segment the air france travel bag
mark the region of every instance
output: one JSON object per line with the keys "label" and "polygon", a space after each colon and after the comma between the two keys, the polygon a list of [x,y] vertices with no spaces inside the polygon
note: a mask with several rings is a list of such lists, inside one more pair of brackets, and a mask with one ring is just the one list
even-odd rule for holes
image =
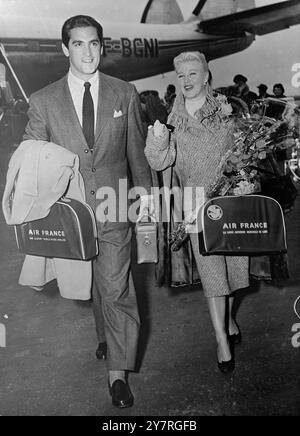
{"label": "air france travel bag", "polygon": [[63,198],[55,203],[51,208],[48,217],[14,226],[18,248],[23,253],[37,256],[55,258],[61,258],[83,260],[90,260],[98,254],[97,230],[94,214],[89,205],[73,199]]}
{"label": "air france travel bag", "polygon": [[203,231],[199,233],[199,240],[200,254],[205,255],[242,255],[240,256],[283,253],[287,252],[286,233],[284,218],[281,207],[277,201],[271,198],[259,195],[248,195],[244,196],[231,196],[219,197],[209,200],[199,212],[198,219],[201,222]]}

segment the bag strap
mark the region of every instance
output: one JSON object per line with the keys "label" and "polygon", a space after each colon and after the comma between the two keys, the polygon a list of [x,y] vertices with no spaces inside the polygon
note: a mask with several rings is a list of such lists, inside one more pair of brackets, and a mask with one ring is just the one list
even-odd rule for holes
{"label": "bag strap", "polygon": [[294,168],[292,168],[292,164],[289,160],[288,162],[289,170],[290,170],[295,180],[296,181],[300,181],[300,177],[296,174]]}

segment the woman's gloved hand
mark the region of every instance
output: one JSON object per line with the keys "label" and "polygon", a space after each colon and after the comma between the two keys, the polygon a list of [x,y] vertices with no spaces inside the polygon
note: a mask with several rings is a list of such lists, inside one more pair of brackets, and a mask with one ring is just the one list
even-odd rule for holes
{"label": "woman's gloved hand", "polygon": [[169,132],[165,124],[163,124],[158,120],[156,120],[154,124],[154,126],[149,126],[149,128],[153,129],[153,133],[155,137],[164,137],[165,135],[169,133]]}

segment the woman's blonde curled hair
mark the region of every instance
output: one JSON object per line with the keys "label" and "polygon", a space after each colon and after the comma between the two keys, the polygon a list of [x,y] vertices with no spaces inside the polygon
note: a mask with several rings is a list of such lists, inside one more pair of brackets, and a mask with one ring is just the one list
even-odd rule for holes
{"label": "woman's blonde curled hair", "polygon": [[207,62],[204,54],[198,51],[190,51],[188,52],[182,52],[181,54],[174,58],[173,62],[175,70],[177,70],[178,65],[181,63],[191,61],[195,61],[199,62],[202,66],[205,73],[209,71],[208,64]]}

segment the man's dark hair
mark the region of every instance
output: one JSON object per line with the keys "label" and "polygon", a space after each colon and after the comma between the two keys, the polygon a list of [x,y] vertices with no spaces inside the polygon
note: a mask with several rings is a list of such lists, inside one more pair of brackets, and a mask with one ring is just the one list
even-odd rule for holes
{"label": "man's dark hair", "polygon": [[75,28],[92,27],[94,27],[97,31],[98,37],[101,44],[102,46],[103,38],[103,29],[101,25],[93,18],[89,16],[82,15],[78,15],[70,18],[65,22],[62,28],[62,41],[64,45],[65,45],[67,49],[69,44],[70,38],[70,31]]}

